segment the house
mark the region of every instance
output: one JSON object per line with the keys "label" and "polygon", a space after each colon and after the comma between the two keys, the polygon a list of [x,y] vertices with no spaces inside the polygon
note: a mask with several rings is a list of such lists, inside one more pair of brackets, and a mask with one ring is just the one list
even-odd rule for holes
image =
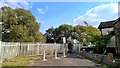
{"label": "house", "polygon": [[[114,24],[116,20],[112,20],[112,21],[101,22],[99,26],[98,25],[98,30],[99,28],[101,32],[101,36],[107,35],[111,32],[113,32],[113,34],[114,34],[114,29]],[[108,42],[107,47],[115,47],[115,35],[114,35],[113,35],[111,38],[109,44]]]}
{"label": "house", "polygon": [[116,54],[119,55],[120,55],[120,16],[115,22],[114,24],[115,34],[116,46]]}
{"label": "house", "polygon": [[98,30],[99,28],[101,32],[101,36],[107,35],[111,32],[113,32],[113,36],[111,37],[110,41],[107,45],[107,47],[115,47],[116,53],[118,55],[120,55],[120,17],[117,19],[112,21],[102,22],[100,24],[98,28]]}

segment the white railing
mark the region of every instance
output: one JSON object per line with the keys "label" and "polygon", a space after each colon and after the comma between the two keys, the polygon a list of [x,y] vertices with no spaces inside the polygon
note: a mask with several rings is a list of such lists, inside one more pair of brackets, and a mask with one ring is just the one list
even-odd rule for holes
{"label": "white railing", "polygon": [[[45,50],[46,54],[49,53],[54,53],[57,48],[57,53],[63,53],[64,47],[64,45],[62,44],[50,44],[36,43],[27,43],[29,42],[25,43],[13,42],[0,42],[0,62],[1,64],[4,60],[16,57],[17,56],[22,56],[20,55],[28,56],[43,55],[43,51]],[[74,49],[73,47],[74,51],[80,51],[80,45],[74,45]]]}

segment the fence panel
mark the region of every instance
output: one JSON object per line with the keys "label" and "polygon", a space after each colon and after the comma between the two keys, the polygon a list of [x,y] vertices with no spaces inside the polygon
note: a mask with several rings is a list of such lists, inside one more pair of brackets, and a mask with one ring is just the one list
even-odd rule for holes
{"label": "fence panel", "polygon": [[0,42],[0,63],[2,63],[2,53],[1,50],[2,52],[1,47],[1,40]]}
{"label": "fence panel", "polygon": [[[45,48],[46,54],[51,53],[55,53],[53,52],[57,49],[58,54],[59,53],[63,53],[63,50],[65,46],[62,44],[45,44],[36,42],[36,43],[27,42],[23,43],[17,42],[0,42],[0,63],[2,63],[5,59],[9,59],[14,58],[14,57],[23,55],[24,56],[29,56],[42,55]],[[79,51],[80,45],[74,45],[74,49],[73,47],[74,51]]]}
{"label": "fence panel", "polygon": [[18,52],[18,47],[19,43],[7,42],[8,43],[4,42],[1,42],[1,52],[0,56],[1,60],[0,61],[3,62],[4,60],[13,58],[17,56]]}

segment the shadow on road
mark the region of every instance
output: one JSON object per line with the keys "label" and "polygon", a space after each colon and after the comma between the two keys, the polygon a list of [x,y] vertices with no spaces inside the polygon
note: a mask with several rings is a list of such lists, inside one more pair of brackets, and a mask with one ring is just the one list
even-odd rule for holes
{"label": "shadow on road", "polygon": [[68,58],[80,58],[76,55],[78,54],[69,54],[65,57]]}

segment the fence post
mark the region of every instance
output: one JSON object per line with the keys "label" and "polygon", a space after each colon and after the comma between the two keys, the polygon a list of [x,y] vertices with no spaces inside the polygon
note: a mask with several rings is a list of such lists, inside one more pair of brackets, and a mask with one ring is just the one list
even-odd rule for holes
{"label": "fence post", "polygon": [[40,49],[39,48],[40,44],[38,42],[37,44],[37,53],[38,51],[37,55],[41,55],[39,53]]}
{"label": "fence post", "polygon": [[19,41],[18,48],[18,56],[20,56],[21,52],[21,43]]}
{"label": "fence post", "polygon": [[43,61],[46,61],[45,56],[46,55],[45,52],[45,48],[43,51]]}

